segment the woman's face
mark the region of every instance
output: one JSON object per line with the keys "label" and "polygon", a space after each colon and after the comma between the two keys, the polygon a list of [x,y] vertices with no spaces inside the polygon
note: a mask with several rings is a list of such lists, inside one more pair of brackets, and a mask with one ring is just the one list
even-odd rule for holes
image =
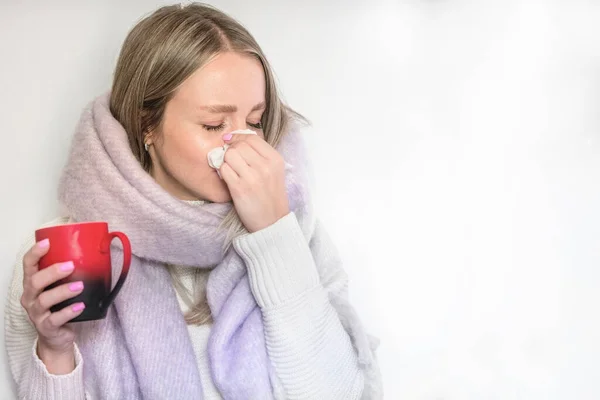
{"label": "woman's face", "polygon": [[[224,145],[223,135],[238,129],[252,129],[264,138],[260,123],[265,107],[265,77],[261,63],[252,56],[230,52],[220,54],[188,78],[179,88],[166,106],[161,126],[150,134],[146,142],[151,145],[149,150],[153,165],[152,176],[167,192],[182,200],[205,200],[213,202],[227,202],[232,199],[224,182],[208,164],[207,153],[214,148]],[[233,140],[244,140],[244,135],[238,135]]]}

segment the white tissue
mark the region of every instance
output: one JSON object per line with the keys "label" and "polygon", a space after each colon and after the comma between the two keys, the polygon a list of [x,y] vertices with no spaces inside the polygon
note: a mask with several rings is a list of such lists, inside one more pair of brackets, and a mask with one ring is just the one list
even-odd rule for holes
{"label": "white tissue", "polygon": [[224,157],[225,153],[229,146],[230,145],[226,144],[222,147],[220,147],[210,150],[207,156],[209,166],[214,169],[218,170],[222,165],[224,161]]}
{"label": "white tissue", "polygon": [[[220,177],[219,169],[220,169],[224,161],[225,153],[230,146],[226,143],[224,146],[213,149],[207,153],[208,163],[211,168],[216,169]],[[237,134],[256,135],[255,131],[248,129],[242,129],[240,130],[236,130],[229,133],[231,134]]]}
{"label": "white tissue", "polygon": [[[219,170],[224,162],[224,157],[226,152],[229,147],[229,144],[225,144],[224,146],[215,148],[208,152],[207,157],[209,166],[217,171],[217,172],[221,178],[221,175]],[[257,132],[247,129],[240,130],[232,131],[231,134],[247,134],[249,135],[254,134]],[[286,171],[292,169],[292,165],[291,165],[286,162],[284,167]]]}
{"label": "white tissue", "polygon": [[256,135],[256,132],[252,130],[248,129],[239,129],[241,130],[236,130],[229,133],[232,134],[243,134],[252,135]]}

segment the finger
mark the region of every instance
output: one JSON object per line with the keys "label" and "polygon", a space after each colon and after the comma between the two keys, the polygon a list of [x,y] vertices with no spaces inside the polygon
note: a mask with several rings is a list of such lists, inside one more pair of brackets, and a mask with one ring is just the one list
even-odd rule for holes
{"label": "finger", "polygon": [[263,157],[269,160],[279,155],[276,149],[275,149],[263,139],[257,135],[249,136],[245,142],[250,146],[259,154]]}
{"label": "finger", "polygon": [[49,310],[53,306],[78,295],[83,291],[84,285],[82,281],[78,281],[61,285],[55,288],[41,293],[38,297],[33,306],[33,312],[37,315],[43,314]]}
{"label": "finger", "polygon": [[219,171],[223,179],[226,183],[230,190],[234,187],[239,183],[240,179],[239,175],[225,162],[221,167]]}
{"label": "finger", "polygon": [[249,166],[253,168],[260,168],[264,165],[266,165],[267,160],[258,153],[252,146],[245,142],[240,142],[233,147],[237,150],[236,151]]}
{"label": "finger", "polygon": [[81,302],[65,307],[59,311],[50,314],[42,323],[46,328],[51,329],[56,329],[61,327],[67,323],[74,318],[78,316],[82,313],[85,308],[85,304]]}
{"label": "finger", "polygon": [[251,147],[257,153],[263,152],[261,155],[263,162],[258,162],[252,167],[263,176],[268,176],[274,173],[285,171],[285,162],[283,156],[275,149],[262,139],[257,140],[249,140],[245,142],[245,145]]}
{"label": "finger", "polygon": [[38,272],[38,267],[39,261],[43,256],[47,254],[50,244],[48,239],[45,239],[39,242],[38,242],[31,247],[26,253],[23,258],[23,263],[24,277],[30,276],[37,272]]}
{"label": "finger", "polygon": [[35,300],[45,288],[59,280],[68,276],[73,272],[74,268],[73,263],[69,261],[69,262],[54,264],[37,272],[26,280],[25,284],[24,293],[27,292],[27,297],[31,300]]}
{"label": "finger", "polygon": [[225,154],[224,158],[224,162],[228,164],[238,176],[242,178],[250,173],[250,167],[241,155],[239,149],[235,148],[229,148]]}

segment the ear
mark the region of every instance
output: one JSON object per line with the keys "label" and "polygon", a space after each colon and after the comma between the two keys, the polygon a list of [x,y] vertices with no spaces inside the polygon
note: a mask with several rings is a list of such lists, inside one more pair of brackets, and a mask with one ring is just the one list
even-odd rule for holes
{"label": "ear", "polygon": [[149,132],[144,135],[143,143],[148,145],[149,146],[153,144],[154,135],[153,132]]}

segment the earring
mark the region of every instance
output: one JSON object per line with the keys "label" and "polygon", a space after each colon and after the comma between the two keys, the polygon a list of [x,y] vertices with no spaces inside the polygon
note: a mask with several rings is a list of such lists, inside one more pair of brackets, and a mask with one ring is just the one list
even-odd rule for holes
{"label": "earring", "polygon": [[144,143],[144,147],[146,152],[148,152],[149,148],[149,147],[147,143]]}

